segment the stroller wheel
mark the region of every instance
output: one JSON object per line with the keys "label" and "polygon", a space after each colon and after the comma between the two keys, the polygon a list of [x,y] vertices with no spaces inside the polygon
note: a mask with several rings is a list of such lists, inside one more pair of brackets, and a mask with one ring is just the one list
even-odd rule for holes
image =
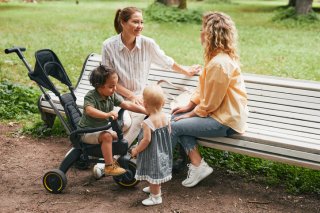
{"label": "stroller wheel", "polygon": [[67,184],[67,180],[66,176],[61,170],[57,169],[53,169],[45,174],[43,178],[43,184],[45,188],[48,192],[56,194],[61,193],[61,192],[65,187]]}
{"label": "stroller wheel", "polygon": [[128,168],[126,173],[120,176],[114,176],[113,178],[115,182],[119,185],[123,187],[133,187],[137,185],[140,181],[139,181],[134,178],[136,171],[136,164],[134,162],[130,161],[128,163]]}

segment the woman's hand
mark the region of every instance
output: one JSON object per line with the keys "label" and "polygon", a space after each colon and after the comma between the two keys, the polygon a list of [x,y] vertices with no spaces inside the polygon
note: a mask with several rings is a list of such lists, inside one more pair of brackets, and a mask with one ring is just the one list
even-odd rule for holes
{"label": "woman's hand", "polygon": [[187,105],[188,106],[178,107],[172,110],[172,115],[183,113],[188,112],[191,110],[189,106]]}
{"label": "woman's hand", "polygon": [[172,115],[178,114],[182,113],[189,112],[195,108],[193,107],[197,106],[192,102],[190,101],[188,104],[188,105],[182,107],[178,107],[172,110]]}
{"label": "woman's hand", "polygon": [[176,117],[172,120],[177,121],[178,121],[178,120],[187,118],[196,117],[197,116],[196,113],[195,114],[193,110],[180,116]]}
{"label": "woman's hand", "polygon": [[202,70],[202,66],[200,65],[192,65],[189,70],[188,69],[186,75],[191,77],[192,76],[198,73]]}
{"label": "woman's hand", "polygon": [[143,97],[139,95],[140,96],[131,95],[133,96],[128,97],[127,99],[136,104],[143,106]]}

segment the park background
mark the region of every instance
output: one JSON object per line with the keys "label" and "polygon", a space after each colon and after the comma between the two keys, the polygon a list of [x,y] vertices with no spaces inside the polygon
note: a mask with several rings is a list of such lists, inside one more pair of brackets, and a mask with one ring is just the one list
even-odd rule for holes
{"label": "park background", "polygon": [[[154,0],[100,1],[81,0],[77,1],[39,1],[35,3],[26,3],[19,0],[13,0],[0,3],[0,119],[2,123],[17,122],[22,124],[21,134],[32,134],[36,137],[45,137],[49,135],[64,135],[63,128],[58,120],[52,130],[43,129],[36,103],[40,93],[35,84],[28,79],[26,68],[16,55],[4,55],[4,49],[14,46],[21,46],[26,47],[25,57],[32,66],[35,64],[34,51],[47,48],[53,50],[58,56],[74,85],[77,81],[81,71],[83,63],[88,54],[92,52],[100,53],[102,44],[105,39],[116,34],[112,24],[116,9],[128,6],[135,6],[143,9],[145,22],[143,34],[153,38],[165,52],[179,63],[184,65],[203,64],[203,54],[199,36],[201,25],[201,14],[206,11],[221,11],[230,15],[234,21],[238,30],[241,67],[243,72],[317,81],[320,81],[320,23],[319,19],[320,1],[314,0],[312,6],[314,12],[304,17],[292,16],[293,10],[286,7],[288,0],[219,0],[187,1],[187,9],[182,11],[177,9],[154,4]],[[202,149],[210,164],[240,175],[272,184],[285,185],[288,191],[292,193],[311,193],[320,194],[320,173],[316,171],[285,165],[229,153],[207,149]]]}

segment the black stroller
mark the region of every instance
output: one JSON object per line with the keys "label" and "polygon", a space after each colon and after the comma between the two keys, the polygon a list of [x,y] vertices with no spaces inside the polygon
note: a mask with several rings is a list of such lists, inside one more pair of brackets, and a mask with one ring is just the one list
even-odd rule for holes
{"label": "black stroller", "polygon": [[[100,145],[91,145],[83,143],[80,138],[82,133],[90,133],[105,130],[111,128],[118,133],[118,141],[113,141],[113,149],[112,151],[114,155],[120,155],[117,161],[122,168],[126,169],[126,173],[120,176],[114,176],[113,178],[115,182],[121,186],[128,187],[132,187],[138,184],[140,182],[134,178],[136,171],[136,164],[131,161],[131,157],[128,153],[128,142],[123,139],[123,135],[121,127],[123,126],[123,108],[119,112],[118,120],[113,120],[104,127],[85,129],[79,129],[77,125],[82,115],[76,103],[76,99],[72,85],[63,67],[55,53],[48,49],[39,50],[35,53],[36,63],[33,72],[22,53],[27,48],[16,47],[5,49],[6,54],[15,52],[24,63],[28,70],[28,75],[31,80],[35,81],[60,120],[69,135],[69,138],[73,146],[65,156],[58,169],[54,169],[47,172],[43,178],[43,184],[46,190],[56,194],[61,192],[66,186],[67,182],[66,173],[73,164],[83,169],[88,168],[91,163],[104,162],[99,158],[103,158]],[[61,114],[56,106],[51,99],[49,94],[46,91],[46,89],[54,93],[59,99],[62,106],[63,106],[66,118]],[[63,94],[59,92],[52,82],[49,77],[52,77],[68,87],[70,92]]]}

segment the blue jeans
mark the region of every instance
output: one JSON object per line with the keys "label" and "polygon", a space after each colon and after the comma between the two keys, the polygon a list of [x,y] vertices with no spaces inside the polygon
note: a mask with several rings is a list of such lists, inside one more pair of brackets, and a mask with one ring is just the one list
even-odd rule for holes
{"label": "blue jeans", "polygon": [[194,117],[183,119],[176,121],[172,119],[182,114],[179,114],[172,116],[171,127],[171,138],[173,149],[177,145],[178,141],[182,145],[184,149],[187,154],[191,151],[196,148],[197,142],[196,137],[218,137],[227,136],[236,132],[229,127],[222,124],[217,121],[211,117]]}

